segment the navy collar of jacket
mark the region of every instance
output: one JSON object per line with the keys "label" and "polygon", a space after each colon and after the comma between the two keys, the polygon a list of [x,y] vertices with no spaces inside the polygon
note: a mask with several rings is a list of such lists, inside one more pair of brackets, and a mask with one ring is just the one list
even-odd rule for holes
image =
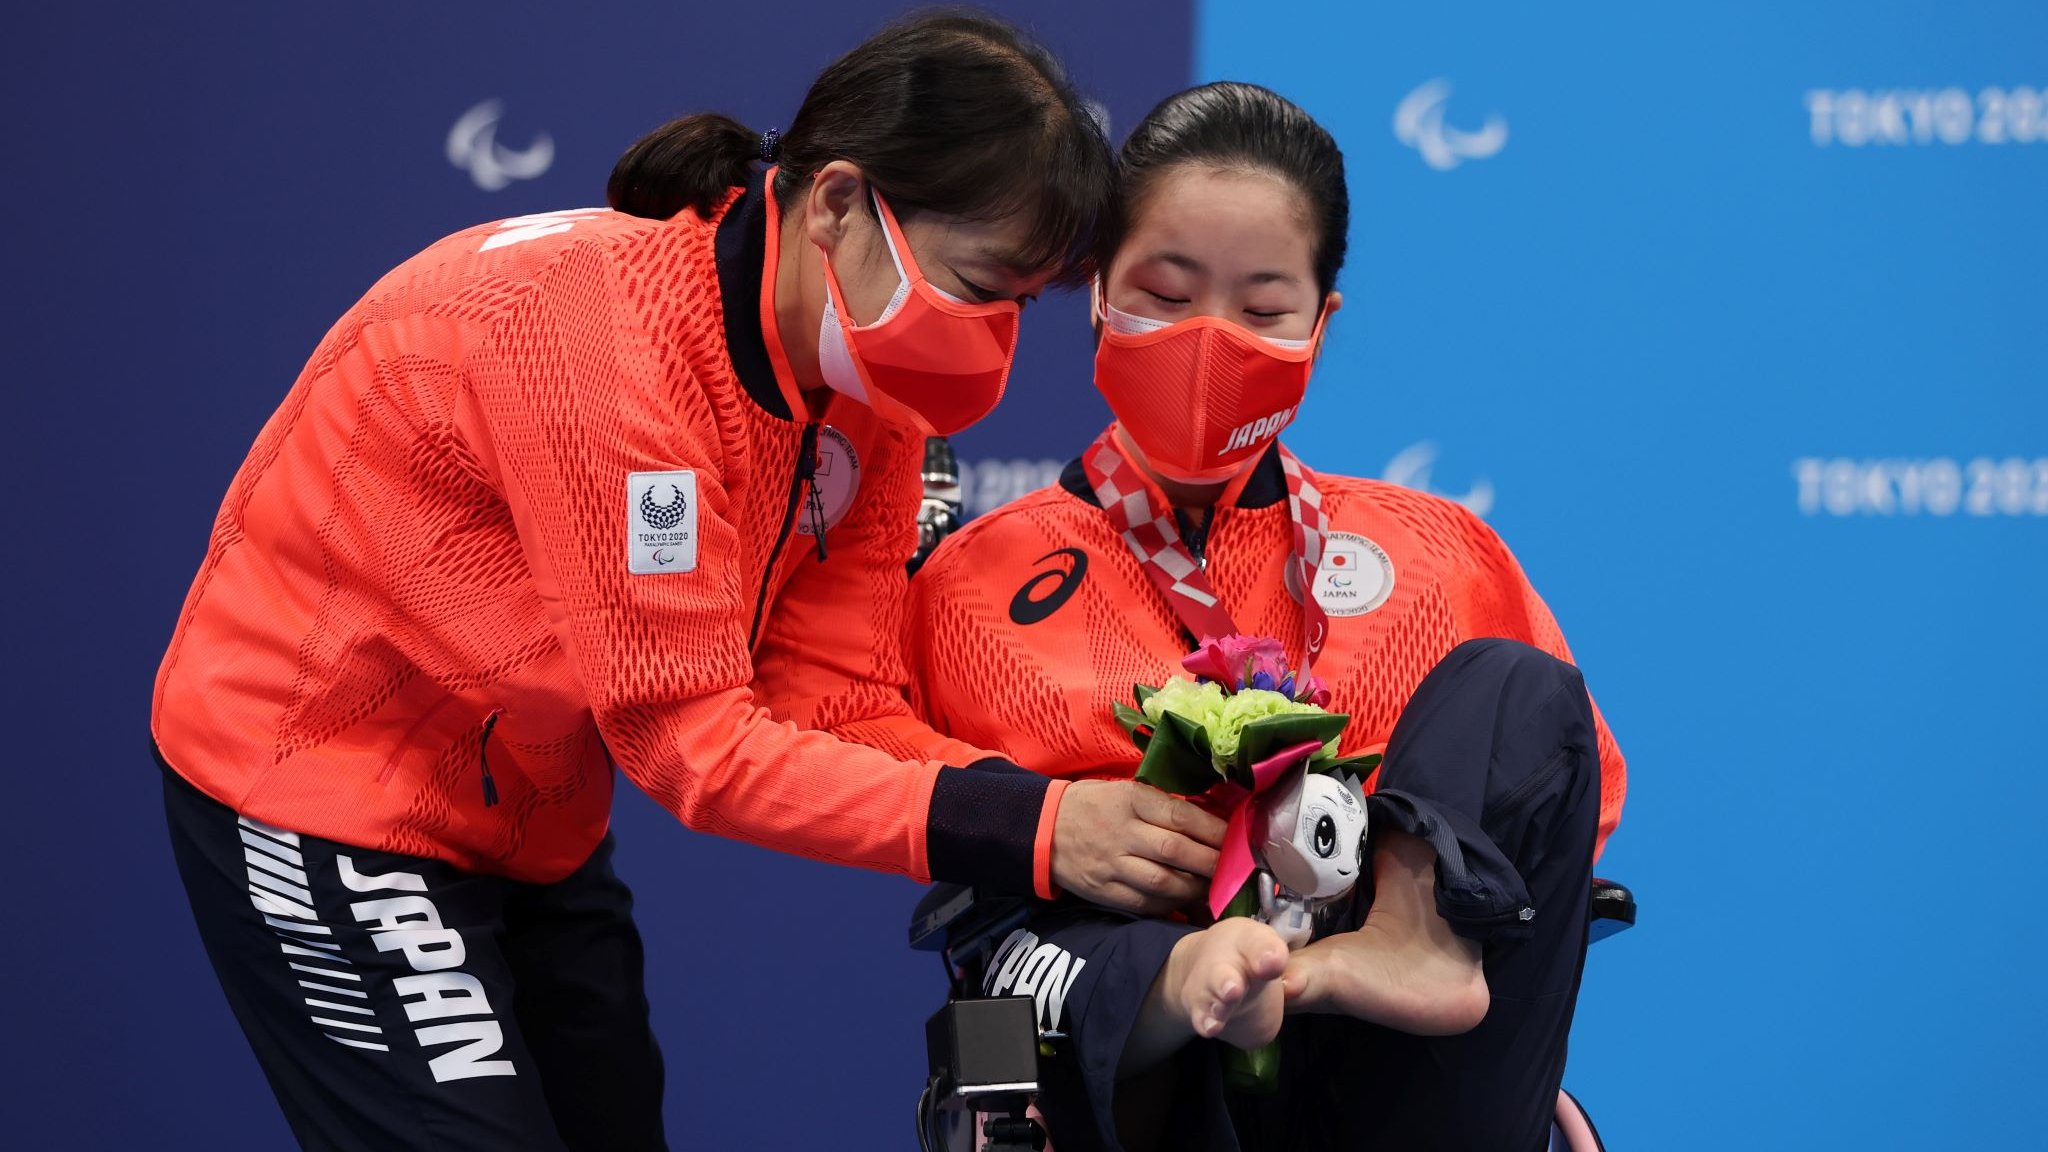
{"label": "navy collar of jacket", "polygon": [[[1260,457],[1237,497],[1234,506],[1243,509],[1266,508],[1286,499],[1286,480],[1275,440]],[[1101,507],[1081,461],[1078,456],[1065,467],[1059,481],[1061,487],[1091,506]]]}
{"label": "navy collar of jacket", "polygon": [[783,421],[796,420],[778,383],[765,344],[759,309],[765,260],[766,199],[765,172],[751,174],[739,198],[732,203],[718,225],[715,242],[715,256],[722,307],[726,347],[744,391],[762,410]]}

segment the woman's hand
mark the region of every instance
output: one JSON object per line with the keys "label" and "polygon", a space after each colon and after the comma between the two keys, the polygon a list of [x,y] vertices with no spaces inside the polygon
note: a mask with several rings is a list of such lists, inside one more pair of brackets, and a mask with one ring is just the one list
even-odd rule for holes
{"label": "woman's hand", "polygon": [[1071,783],[1061,798],[1055,820],[1051,865],[1052,880],[1060,888],[1092,903],[1115,910],[1144,915],[1162,914],[1205,899],[1225,829],[1225,822],[1182,799],[1135,781],[1081,781]]}

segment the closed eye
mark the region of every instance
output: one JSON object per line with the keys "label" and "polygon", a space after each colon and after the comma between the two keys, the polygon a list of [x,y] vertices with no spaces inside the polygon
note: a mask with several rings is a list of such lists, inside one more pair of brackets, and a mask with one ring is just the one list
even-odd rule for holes
{"label": "closed eye", "polygon": [[1018,304],[1020,311],[1038,298],[1036,293],[1010,297],[996,290],[984,287],[962,276],[956,270],[954,274],[961,284],[971,295],[975,303],[990,303],[1005,299],[1012,300]]}
{"label": "closed eye", "polygon": [[1145,290],[1147,295],[1162,303],[1176,306],[1189,304],[1191,300],[1187,298],[1175,298],[1163,295],[1149,290]]}
{"label": "closed eye", "polygon": [[973,281],[949,266],[948,270],[972,298],[974,303],[989,303],[1002,298],[1000,294]]}

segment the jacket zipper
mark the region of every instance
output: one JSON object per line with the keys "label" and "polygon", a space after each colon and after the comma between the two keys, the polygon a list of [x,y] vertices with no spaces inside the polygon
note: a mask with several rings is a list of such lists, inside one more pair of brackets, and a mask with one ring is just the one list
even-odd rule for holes
{"label": "jacket zipper", "polygon": [[[763,573],[749,637],[749,651],[757,645],[774,572],[782,551],[794,529],[799,506],[803,501],[805,487],[815,470],[815,458],[819,429],[819,423],[811,422],[805,424],[787,497],[785,513]],[[819,548],[822,557],[823,549],[821,533]]]}
{"label": "jacket zipper", "polygon": [[[1174,510],[1175,523],[1192,558],[1200,569],[1206,572],[1208,561],[1207,549],[1217,509],[1212,505],[1204,513],[1199,522],[1179,509]],[[1200,647],[1200,641],[1184,623],[1180,621],[1179,626],[1185,647],[1192,652]]]}

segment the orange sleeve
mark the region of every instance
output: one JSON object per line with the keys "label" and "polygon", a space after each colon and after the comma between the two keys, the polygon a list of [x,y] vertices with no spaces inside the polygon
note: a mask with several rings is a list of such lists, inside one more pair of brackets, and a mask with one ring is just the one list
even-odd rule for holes
{"label": "orange sleeve", "polygon": [[[739,558],[745,555],[725,490],[727,464],[712,395],[648,336],[601,249],[567,248],[476,344],[463,373],[489,467],[501,480],[534,584],[579,683],[563,685],[564,693],[581,691],[614,758],[633,782],[691,827],[803,856],[928,879],[933,875],[1022,892],[1032,887],[1031,843],[1046,799],[1043,780],[913,763],[772,717],[754,698],[748,637],[754,593]],[[627,572],[625,495],[630,472],[693,470],[697,489],[696,562],[690,571],[637,575]],[[685,293],[715,290],[685,281],[662,289]],[[688,312],[717,314],[701,303]]]}
{"label": "orange sleeve", "polygon": [[[1479,630],[1475,635],[1496,636],[1523,641],[1567,662],[1576,663],[1551,610],[1534,589],[1516,558],[1494,530],[1476,515],[1460,508],[1467,538],[1475,559],[1466,593],[1467,605]],[[1593,701],[1601,784],[1601,810],[1595,852],[1596,859],[1620,821],[1627,786],[1627,765],[1597,702]]]}
{"label": "orange sleeve", "polygon": [[[922,500],[922,441],[906,434],[888,433],[864,462],[862,488],[844,520],[826,533],[828,563],[807,555],[778,597],[754,657],[755,685],[765,705],[777,716],[910,761],[938,761],[949,765],[1008,764],[1000,755],[939,733],[916,714],[907,701],[909,674],[903,647],[910,622],[907,563],[917,541],[916,515]],[[1050,870],[1053,828],[1065,783],[1056,781],[1047,786],[1031,840],[1031,887],[1042,898],[1053,898]],[[808,536],[798,546],[814,546]]]}
{"label": "orange sleeve", "polygon": [[807,550],[763,626],[762,639],[755,653],[755,686],[766,706],[779,717],[911,760],[934,760],[964,766],[998,755],[940,734],[916,716],[908,703],[904,640],[909,601],[907,563],[917,541],[916,516],[922,499],[922,441],[894,431],[882,435],[863,462],[861,487],[844,519],[826,534],[827,561],[816,560],[812,537],[796,536],[792,545]]}

